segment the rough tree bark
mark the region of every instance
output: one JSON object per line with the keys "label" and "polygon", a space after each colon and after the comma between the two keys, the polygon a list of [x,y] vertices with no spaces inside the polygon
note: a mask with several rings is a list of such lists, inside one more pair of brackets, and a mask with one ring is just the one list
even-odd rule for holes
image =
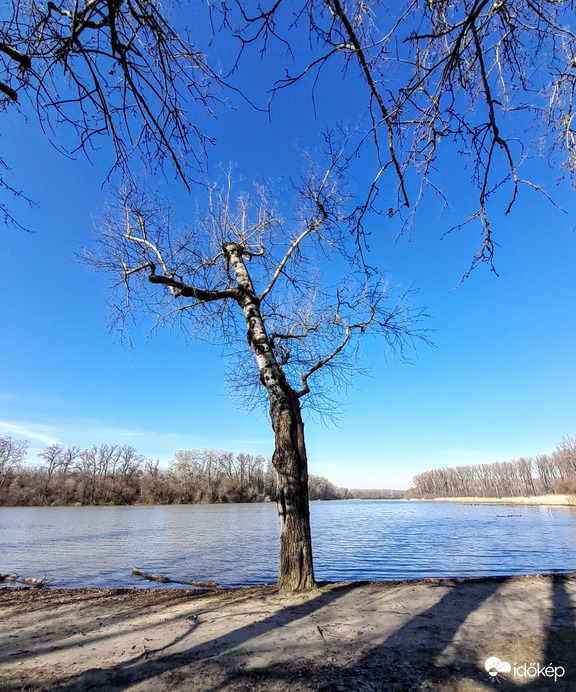
{"label": "rough tree bark", "polygon": [[287,592],[309,590],[315,586],[313,567],[309,507],[307,459],[304,437],[304,426],[301,415],[299,399],[287,384],[289,392],[283,401],[272,403],[270,408],[272,423],[275,435],[275,449],[272,460],[278,474],[277,489],[277,499],[280,528],[279,590]]}
{"label": "rough tree bark", "polygon": [[277,503],[280,526],[280,551],[278,585],[279,592],[308,591],[315,586],[312,551],[309,508],[307,459],[304,436],[304,428],[298,396],[287,381],[281,366],[276,359],[260,310],[260,303],[244,261],[247,251],[240,244],[226,243],[223,248],[239,289],[238,303],[242,309],[248,330],[247,338],[258,364],[260,382],[266,389],[270,403],[270,416],[275,438],[275,446],[272,462],[278,474],[277,487]]}

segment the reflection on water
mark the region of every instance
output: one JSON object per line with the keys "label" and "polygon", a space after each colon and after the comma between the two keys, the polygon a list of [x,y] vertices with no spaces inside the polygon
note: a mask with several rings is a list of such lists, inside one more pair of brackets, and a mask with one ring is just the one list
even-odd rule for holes
{"label": "reflection on water", "polygon": [[[0,508],[0,572],[55,579],[55,586],[155,586],[129,574],[133,566],[181,580],[211,579],[228,586],[270,583],[276,580],[278,541],[278,523],[275,504],[236,504],[136,507]],[[383,580],[421,577],[514,574],[576,570],[576,512],[573,508],[521,507],[392,501],[337,501],[311,503],[311,514],[316,575],[318,580]]]}

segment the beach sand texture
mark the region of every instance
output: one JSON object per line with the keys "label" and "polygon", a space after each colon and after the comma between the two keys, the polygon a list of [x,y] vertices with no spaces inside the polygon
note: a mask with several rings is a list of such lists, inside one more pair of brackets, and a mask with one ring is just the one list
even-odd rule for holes
{"label": "beach sand texture", "polygon": [[[272,692],[315,690],[320,691],[500,690],[576,690],[576,574],[465,580],[422,580],[410,582],[334,583],[304,595],[281,596],[270,586],[209,593],[186,590],[135,589],[129,590],[78,590],[5,588],[0,590],[0,690],[179,690],[202,692],[258,690]],[[511,670],[491,677],[484,665],[490,656],[510,664]]]}

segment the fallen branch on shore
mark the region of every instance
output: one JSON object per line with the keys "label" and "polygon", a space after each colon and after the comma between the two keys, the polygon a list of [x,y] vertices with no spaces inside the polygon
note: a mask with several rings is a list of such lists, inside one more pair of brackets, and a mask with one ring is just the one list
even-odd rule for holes
{"label": "fallen branch on shore", "polygon": [[15,573],[11,574],[0,574],[0,583],[11,582],[15,582],[18,577],[19,576]]}
{"label": "fallen branch on shore", "polygon": [[44,588],[50,585],[53,580],[48,578],[41,578],[27,577],[19,578],[19,574],[14,573],[10,574],[0,574],[0,583],[9,583],[13,584],[15,583],[22,584],[26,586],[32,586],[36,588]]}
{"label": "fallen branch on shore", "polygon": [[161,575],[146,573],[146,572],[135,567],[132,567],[131,575],[135,576],[139,576],[150,581],[161,583],[170,583],[181,584],[200,588],[218,590],[226,588],[211,580],[195,581],[191,581],[175,580]]}

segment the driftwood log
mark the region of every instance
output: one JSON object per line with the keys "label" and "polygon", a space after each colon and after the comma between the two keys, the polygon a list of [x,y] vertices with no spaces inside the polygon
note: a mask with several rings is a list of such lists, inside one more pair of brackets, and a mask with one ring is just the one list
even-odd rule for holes
{"label": "driftwood log", "polygon": [[172,583],[193,586],[198,588],[213,589],[223,589],[224,587],[211,580],[197,581],[191,581],[175,580],[161,575],[146,573],[146,572],[135,567],[133,567],[131,573],[134,576],[139,576],[145,579],[160,583]]}
{"label": "driftwood log", "polygon": [[37,588],[43,588],[49,586],[53,580],[48,578],[20,577],[17,573],[11,574],[0,574],[0,583],[9,583],[13,584],[16,583]]}
{"label": "driftwood log", "polygon": [[18,579],[18,574],[14,573],[10,574],[0,574],[0,583],[10,582],[14,582]]}

